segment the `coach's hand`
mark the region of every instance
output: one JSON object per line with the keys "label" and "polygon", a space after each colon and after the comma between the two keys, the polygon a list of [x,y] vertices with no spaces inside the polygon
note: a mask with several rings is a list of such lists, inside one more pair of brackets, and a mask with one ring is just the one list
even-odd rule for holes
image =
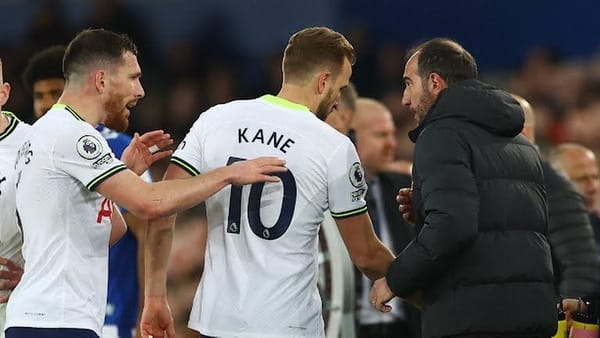
{"label": "coach's hand", "polygon": [[174,322],[166,296],[162,297],[158,297],[147,296],[145,299],[144,306],[140,322],[140,329],[142,338],[175,338]]}
{"label": "coach's hand", "polygon": [[[4,258],[0,258],[0,265],[2,268],[0,271],[0,290],[13,290],[20,281],[23,274],[23,268],[10,260]],[[10,293],[5,293],[7,294],[0,295],[0,303],[6,303],[9,298]]]}
{"label": "coach's hand", "polygon": [[402,214],[403,219],[409,223],[414,225],[414,216],[412,204],[412,195],[413,193],[411,188],[403,188],[399,190],[396,199],[399,205],[399,210]]}

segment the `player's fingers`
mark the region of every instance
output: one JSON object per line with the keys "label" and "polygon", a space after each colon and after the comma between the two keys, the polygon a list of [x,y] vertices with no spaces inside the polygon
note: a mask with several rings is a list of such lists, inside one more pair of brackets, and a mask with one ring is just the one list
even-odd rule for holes
{"label": "player's fingers", "polygon": [[7,267],[12,270],[22,270],[22,268],[21,267],[10,260],[5,258],[1,258],[0,256],[0,265],[3,265]]}
{"label": "player's fingers", "polygon": [[160,138],[161,136],[165,134],[163,130],[154,130],[145,133],[140,136],[140,142],[141,140],[144,144],[145,143],[154,139]]}
{"label": "player's fingers", "polygon": [[286,161],[276,157],[261,157],[256,159],[258,165],[261,166],[268,166],[272,165],[273,166],[281,166],[285,165]]}
{"label": "player's fingers", "polygon": [[276,183],[281,181],[279,177],[275,176],[267,175],[262,175],[261,178],[266,182],[271,182]]}
{"label": "player's fingers", "polygon": [[175,329],[174,330],[174,326],[171,322],[171,324],[169,324],[166,331],[167,331],[167,337],[170,338],[176,338]]}
{"label": "player's fingers", "polygon": [[9,294],[4,295],[0,296],[0,304],[2,303],[6,303],[9,299]]}
{"label": "player's fingers", "polygon": [[288,169],[286,167],[274,165],[270,165],[268,166],[264,166],[260,168],[261,172],[264,173],[273,173],[286,172]]}
{"label": "player's fingers", "polygon": [[162,159],[170,156],[173,152],[172,150],[168,150],[164,151],[160,151],[155,153],[154,152],[151,159],[153,164],[154,163]]}

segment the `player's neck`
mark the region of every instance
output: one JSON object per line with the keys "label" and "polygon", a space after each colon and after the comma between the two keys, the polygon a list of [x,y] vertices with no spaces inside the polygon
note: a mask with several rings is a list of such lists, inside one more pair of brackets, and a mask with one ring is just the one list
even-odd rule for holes
{"label": "player's neck", "polygon": [[95,98],[87,96],[85,94],[78,91],[74,91],[65,89],[65,90],[57,103],[64,104],[68,106],[76,112],[81,118],[95,127],[102,121],[104,120],[105,114],[102,106]]}
{"label": "player's neck", "polygon": [[309,108],[311,112],[315,112],[318,104],[315,99],[311,93],[307,92],[306,88],[294,85],[288,84],[284,84],[281,89],[277,96],[297,104],[303,105]]}

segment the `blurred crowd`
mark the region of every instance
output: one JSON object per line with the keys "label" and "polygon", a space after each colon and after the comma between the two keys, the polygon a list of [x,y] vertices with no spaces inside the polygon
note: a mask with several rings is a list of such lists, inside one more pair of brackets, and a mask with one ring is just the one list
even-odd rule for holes
{"label": "blurred crowd", "polygon": [[[5,78],[12,86],[11,96],[5,108],[14,112],[25,121],[33,122],[30,94],[26,92],[21,82],[21,75],[28,59],[39,50],[52,45],[65,44],[80,30],[87,27],[100,27],[128,34],[138,46],[146,96],[133,111],[129,132],[162,129],[172,134],[176,142],[182,139],[197,115],[210,106],[240,98],[250,98],[268,93],[275,94],[281,83],[280,54],[283,46],[278,46],[273,53],[264,55],[261,60],[248,60],[220,24],[219,20],[206,24],[188,39],[176,40],[163,52],[159,51],[134,11],[117,0],[94,0],[91,14],[85,26],[75,27],[68,26],[57,1],[43,1],[23,40],[16,45],[0,45],[0,54],[4,63]],[[585,146],[598,154],[600,147],[600,56],[582,60],[563,59],[559,50],[538,46],[531,48],[518,68],[489,73],[484,69],[480,70],[483,79],[527,99],[536,113],[536,139],[542,153],[549,153],[555,145],[566,142],[575,142]],[[396,131],[395,156],[397,160],[412,161],[413,146],[406,133],[417,125],[402,103],[404,57],[412,41],[389,41],[376,43],[363,27],[350,27],[344,32],[357,51],[357,59],[352,78],[359,96],[370,97],[381,101],[392,114]],[[197,248],[202,247],[205,237],[197,223],[206,221],[203,217],[203,211],[201,207],[179,215],[170,268],[171,305],[181,337],[194,336],[185,327],[196,285],[201,274],[203,262]],[[159,180],[167,163],[163,162],[153,168],[153,177]]]}

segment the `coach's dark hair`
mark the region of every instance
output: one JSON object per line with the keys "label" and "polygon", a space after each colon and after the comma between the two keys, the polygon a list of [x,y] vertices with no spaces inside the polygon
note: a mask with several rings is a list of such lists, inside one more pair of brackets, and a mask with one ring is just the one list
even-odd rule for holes
{"label": "coach's dark hair", "polygon": [[22,78],[23,86],[30,92],[34,91],[33,90],[34,83],[40,80],[55,79],[64,79],[62,68],[62,62],[66,47],[62,45],[57,45],[45,49],[34,55],[29,61],[23,73]]}
{"label": "coach's dark hair", "polygon": [[418,66],[420,78],[424,80],[432,73],[437,73],[449,84],[468,79],[476,79],[478,75],[477,65],[475,60],[472,55],[459,44],[451,39],[443,38],[436,38],[427,41],[408,52],[409,57],[419,52]]}
{"label": "coach's dark hair", "polygon": [[130,52],[137,56],[137,48],[127,35],[123,34],[118,34],[108,30],[100,29],[87,29],[79,33],[68,45],[63,60],[63,68],[64,76],[67,81],[72,74],[80,74],[85,71],[85,67],[93,64],[105,62],[110,63],[118,63],[123,61],[122,55],[126,52]]}

